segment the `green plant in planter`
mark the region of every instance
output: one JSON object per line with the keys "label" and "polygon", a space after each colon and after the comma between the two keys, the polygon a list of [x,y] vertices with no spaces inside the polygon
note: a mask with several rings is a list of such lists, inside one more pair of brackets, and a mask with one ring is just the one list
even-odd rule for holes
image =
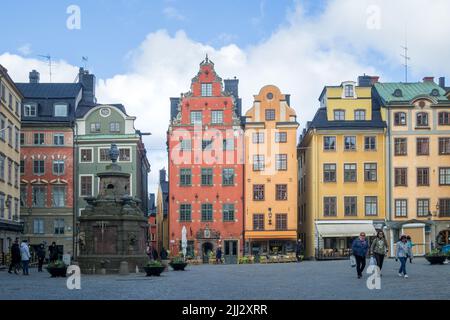
{"label": "green plant in planter", "polygon": [[441,256],[445,256],[445,254],[440,251],[440,250],[436,248],[436,249],[431,250],[430,252],[426,254],[426,256],[433,257]]}
{"label": "green plant in planter", "polygon": [[67,267],[65,263],[61,260],[55,260],[57,261],[53,261],[48,264],[48,268],[63,268]]}
{"label": "green plant in planter", "polygon": [[163,267],[162,263],[160,261],[156,260],[152,261],[147,262],[146,267]]}
{"label": "green plant in planter", "polygon": [[171,261],[172,264],[180,264],[185,263],[184,259],[182,258],[184,257],[178,256],[176,257],[174,257]]}

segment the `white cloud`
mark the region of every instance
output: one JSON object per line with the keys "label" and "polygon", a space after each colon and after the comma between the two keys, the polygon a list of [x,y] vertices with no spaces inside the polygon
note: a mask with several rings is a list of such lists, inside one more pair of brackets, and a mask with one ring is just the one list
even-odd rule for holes
{"label": "white cloud", "polygon": [[172,19],[182,21],[186,20],[186,17],[183,15],[174,7],[168,6],[170,7],[166,7],[163,9],[163,13],[167,18]]}
{"label": "white cloud", "polygon": [[31,44],[27,43],[23,45],[17,49],[18,52],[24,56],[27,56],[31,54],[32,53]]}
{"label": "white cloud", "polygon": [[[367,29],[367,9],[374,1],[352,0],[336,0],[330,2],[320,15],[312,17],[306,15],[301,5],[297,5],[296,10],[288,15],[286,24],[274,32],[271,37],[256,45],[244,49],[232,44],[216,48],[191,39],[182,30],[173,35],[161,30],[149,34],[140,46],[129,53],[130,71],[107,79],[100,79],[97,88],[98,100],[103,103],[124,103],[129,114],[137,116],[136,128],[154,133],[145,139],[152,170],[150,176],[151,190],[156,191],[159,169],[166,165],[167,158],[165,140],[166,131],[169,123],[169,98],[189,90],[191,78],[196,75],[200,63],[207,52],[214,62],[218,73],[223,79],[237,76],[240,80],[240,95],[243,99],[243,112],[251,107],[253,95],[258,93],[261,87],[267,84],[275,84],[285,93],[291,93],[291,105],[296,109],[298,118],[302,126],[313,117],[318,107],[317,99],[324,85],[334,85],[346,80],[354,80],[363,73],[380,75],[382,81],[387,79],[383,76],[401,64],[400,56],[404,35],[404,20],[415,21],[408,26],[410,53],[412,57],[412,76],[418,79],[425,75],[450,75],[448,60],[450,49],[446,42],[450,34],[450,19],[446,19],[445,13],[450,11],[450,3],[446,0],[424,1],[392,1],[382,0],[375,2],[380,8],[380,30]],[[8,68],[16,81],[27,81],[28,73],[32,68],[38,69],[45,79],[48,68],[45,62],[33,59],[27,59],[6,53],[0,56],[0,62]],[[54,71],[54,81],[73,81],[78,69],[62,61],[56,63],[59,69]],[[376,51],[378,60],[369,62],[366,55]],[[397,78],[388,80],[402,81],[402,73]]]}

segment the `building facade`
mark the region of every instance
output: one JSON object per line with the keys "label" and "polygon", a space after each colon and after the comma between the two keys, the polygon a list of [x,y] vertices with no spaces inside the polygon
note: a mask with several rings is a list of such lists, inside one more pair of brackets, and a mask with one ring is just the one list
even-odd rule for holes
{"label": "building facade", "polygon": [[157,196],[156,201],[156,224],[157,244],[158,252],[161,252],[162,249],[169,250],[169,223],[168,219],[169,205],[169,184],[167,180],[166,171],[164,168],[159,171],[159,183]]}
{"label": "building facade", "polygon": [[450,243],[450,102],[445,95],[445,80],[440,80],[441,86],[435,83],[432,77],[425,77],[422,82],[414,83],[376,83],[374,87],[375,102],[384,110],[388,126],[386,152],[386,160],[389,165],[387,187],[389,203],[388,212],[388,234],[392,250],[402,233],[411,236],[414,243],[413,251],[414,255],[423,255],[436,245],[442,245]]}
{"label": "building facade", "polygon": [[[151,246],[156,249],[158,248],[157,239],[157,233],[156,214],[155,194],[151,193],[149,194],[148,215],[148,222],[149,226],[148,235],[148,241]],[[160,252],[158,249],[158,253]]]}
{"label": "building facade", "polygon": [[297,208],[298,167],[297,162],[297,131],[298,125],[295,110],[289,106],[289,95],[283,95],[276,86],[269,85],[262,88],[257,96],[255,95],[252,108],[246,112],[245,120],[245,231],[246,253],[253,255],[282,253],[283,254],[295,252],[298,235]]}
{"label": "building facade", "polygon": [[202,258],[207,262],[209,255],[214,253],[217,247],[221,245],[226,263],[236,263],[243,248],[243,170],[242,140],[240,101],[237,95],[237,79],[225,80],[225,89],[222,80],[216,73],[213,64],[207,57],[200,65],[200,70],[192,80],[190,92],[181,95],[180,99],[171,99],[171,121],[168,132],[169,170],[169,249],[172,254],[177,254],[181,249],[182,229],[186,228],[187,248],[187,256]]}
{"label": "building facade", "polygon": [[19,172],[20,162],[20,142],[19,138],[21,127],[21,111],[20,107],[23,96],[10,77],[7,70],[0,64],[0,265],[8,263],[8,259],[10,248],[16,237],[20,236],[23,230],[20,213],[20,176]]}
{"label": "building facade", "polygon": [[385,155],[385,134],[386,126],[379,108],[372,106],[372,84],[377,81],[377,77],[361,76],[358,83],[347,81],[338,86],[326,86],[319,99],[320,107],[313,120],[309,122],[301,137],[298,150],[299,160],[299,226],[301,237],[304,241],[306,257],[320,259],[345,257],[350,255],[351,241],[363,231],[370,237],[375,235],[376,230],[383,230],[385,223],[385,178],[386,174]]}

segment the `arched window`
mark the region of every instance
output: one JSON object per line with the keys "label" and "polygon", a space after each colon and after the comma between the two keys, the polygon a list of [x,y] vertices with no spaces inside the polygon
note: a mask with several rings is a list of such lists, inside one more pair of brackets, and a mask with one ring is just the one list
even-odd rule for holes
{"label": "arched window", "polygon": [[407,124],[407,120],[406,113],[404,112],[396,112],[394,115],[394,125],[397,126],[405,126]]}
{"label": "arched window", "polygon": [[419,126],[428,126],[428,113],[424,112],[418,112],[416,116],[416,125]]}

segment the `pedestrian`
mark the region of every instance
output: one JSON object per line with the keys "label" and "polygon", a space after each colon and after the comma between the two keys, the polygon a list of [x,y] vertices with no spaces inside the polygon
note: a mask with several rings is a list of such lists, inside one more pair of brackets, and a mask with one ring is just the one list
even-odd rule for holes
{"label": "pedestrian", "polygon": [[29,275],[29,269],[28,269],[30,257],[30,252],[27,240],[23,240],[23,241],[20,246],[21,259],[22,263],[23,275]]}
{"label": "pedestrian", "polygon": [[160,254],[162,260],[167,260],[168,254],[167,256],[167,252],[164,247],[163,247]]}
{"label": "pedestrian", "polygon": [[379,232],[378,230],[377,236],[372,243],[370,253],[371,251],[371,255],[375,258],[378,268],[379,266],[380,272],[380,277],[381,275],[381,271],[383,264],[384,259],[388,251],[388,244],[385,237],[384,232],[380,230]]}
{"label": "pedestrian", "polygon": [[56,242],[52,242],[52,243],[49,247],[49,258],[50,262],[54,262],[54,261],[58,260],[58,250],[56,244]]}
{"label": "pedestrian", "polygon": [[358,279],[362,277],[362,273],[364,270],[366,263],[366,257],[368,250],[369,247],[368,242],[366,239],[366,234],[363,232],[361,232],[359,237],[353,241],[352,246],[352,250],[354,257],[355,255],[356,263],[356,267]]}
{"label": "pedestrian", "polygon": [[151,249],[150,243],[147,243],[146,252],[146,253],[150,260],[153,260],[152,247]]}
{"label": "pedestrian", "polygon": [[17,270],[19,265],[21,261],[21,254],[19,242],[19,238],[16,238],[14,242],[11,247],[11,261],[9,267],[8,273],[10,273],[11,275],[13,268],[15,274],[18,274]]}
{"label": "pedestrian", "polygon": [[301,239],[298,239],[296,250],[296,254],[297,262],[300,262],[302,260],[303,252],[304,249],[303,244]]}
{"label": "pedestrian", "polygon": [[152,247],[152,251],[150,252],[152,252],[152,256],[154,260],[158,260],[159,256],[157,251],[156,248]]}
{"label": "pedestrian", "polygon": [[221,246],[218,246],[217,250],[216,251],[216,263],[222,263],[222,251]]}
{"label": "pedestrian", "polygon": [[411,264],[412,262],[412,249],[415,245],[412,241],[411,237],[408,234],[407,238],[407,242],[409,249],[410,247],[411,256],[409,258]]}
{"label": "pedestrian", "polygon": [[38,272],[43,272],[42,268],[45,258],[45,247],[43,243],[41,244],[40,244],[37,250],[38,264]]}
{"label": "pedestrian", "polygon": [[404,278],[408,278],[408,276],[406,270],[406,262],[408,258],[408,257],[412,257],[412,253],[410,248],[407,243],[407,237],[406,235],[402,235],[396,245],[396,261],[400,260],[400,267],[398,275],[401,277],[404,276]]}

